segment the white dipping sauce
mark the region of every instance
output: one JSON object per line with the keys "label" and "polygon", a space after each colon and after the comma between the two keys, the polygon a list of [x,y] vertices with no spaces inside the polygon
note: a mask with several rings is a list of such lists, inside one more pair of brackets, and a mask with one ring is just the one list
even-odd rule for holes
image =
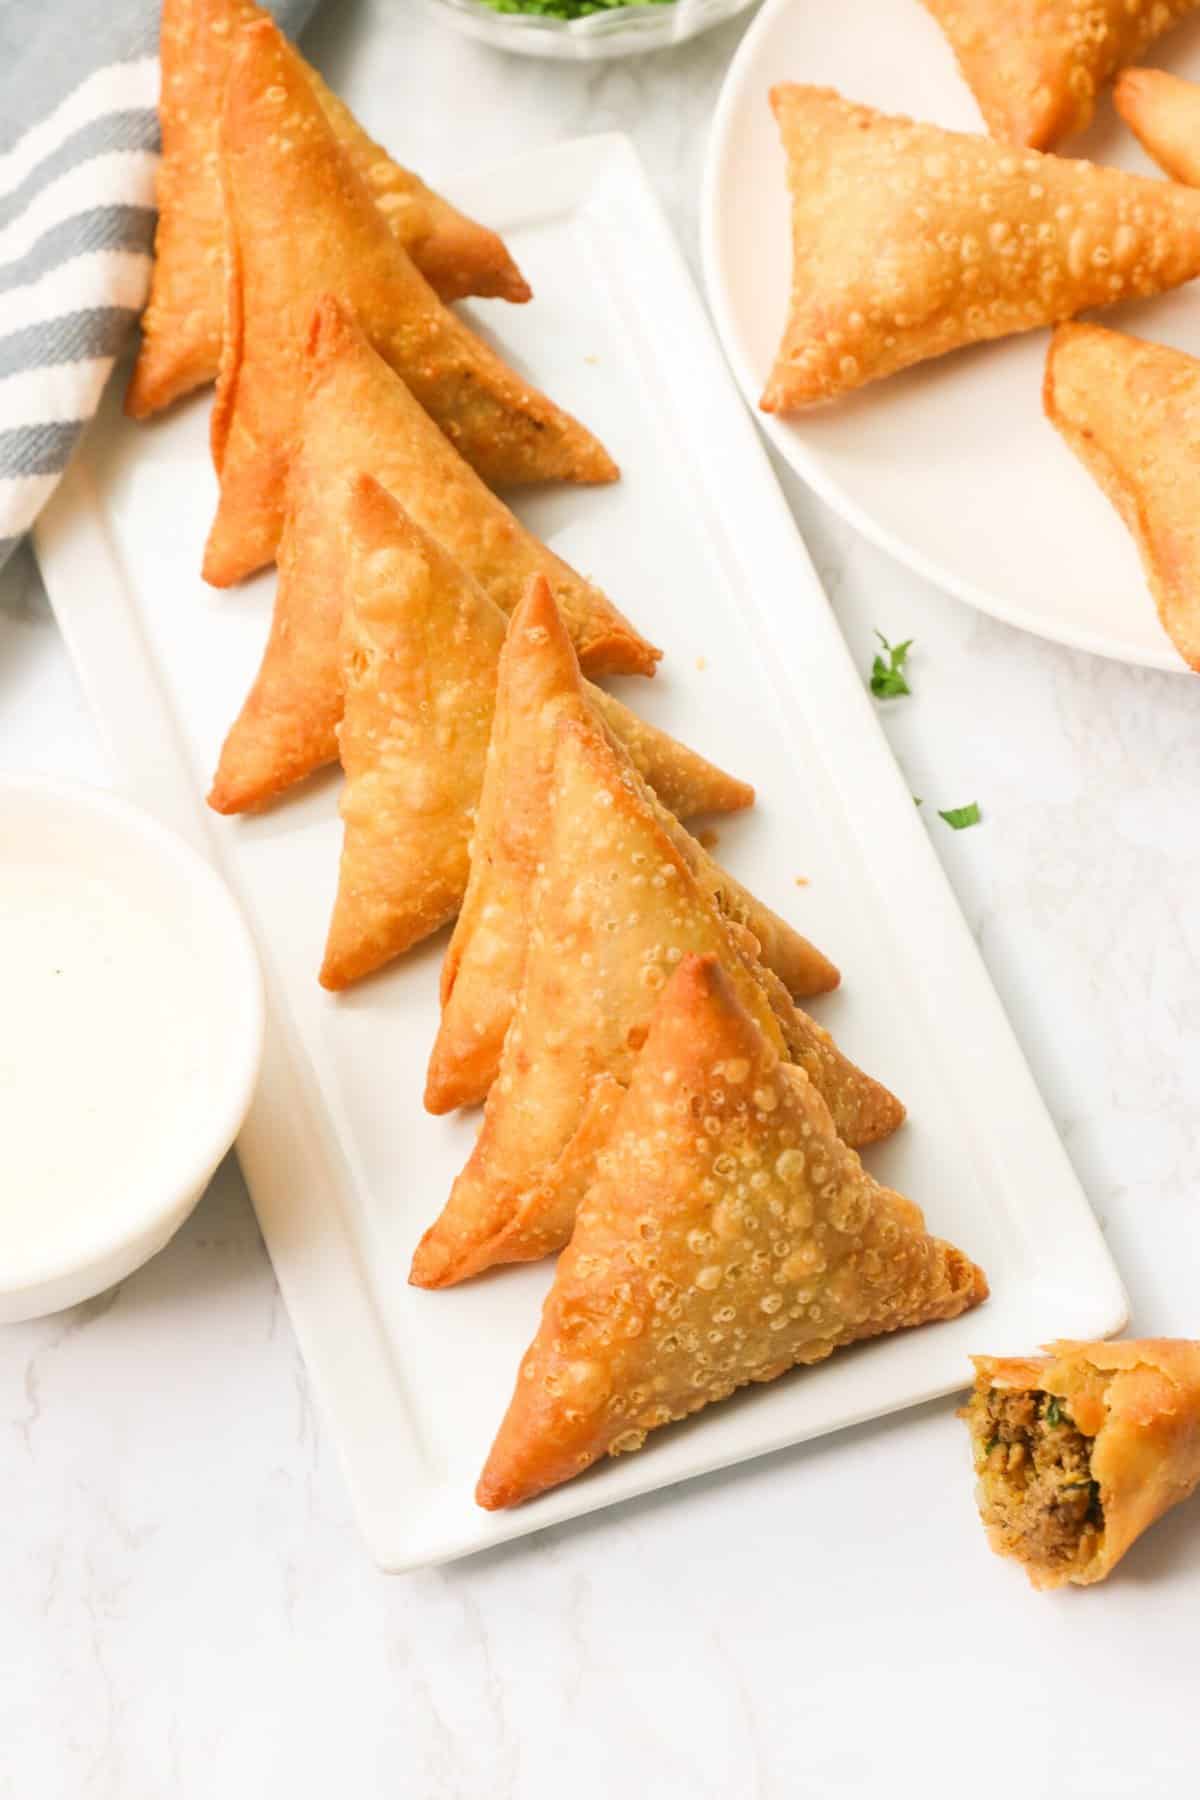
{"label": "white dipping sauce", "polygon": [[215,1001],[202,959],[187,954],[186,927],[140,907],[100,877],[67,862],[24,860],[0,845],[0,1278],[108,1237],[152,1204],[173,1135],[196,1104],[196,1086],[210,1062]]}

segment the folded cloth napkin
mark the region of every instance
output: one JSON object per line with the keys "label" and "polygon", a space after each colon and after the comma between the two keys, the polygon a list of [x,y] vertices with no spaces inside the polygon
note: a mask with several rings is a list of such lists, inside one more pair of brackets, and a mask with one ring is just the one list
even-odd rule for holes
{"label": "folded cloth napkin", "polygon": [[[121,0],[108,6],[86,0],[0,0],[0,566],[56,486],[82,428],[97,408],[103,388],[147,296],[154,235],[154,180],[158,157],[158,0]],[[290,34],[300,30],[317,0],[276,0],[271,9]]]}

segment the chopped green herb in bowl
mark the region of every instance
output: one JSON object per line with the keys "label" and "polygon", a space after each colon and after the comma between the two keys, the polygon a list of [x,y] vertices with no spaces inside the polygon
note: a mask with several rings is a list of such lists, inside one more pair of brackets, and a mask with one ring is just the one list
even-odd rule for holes
{"label": "chopped green herb in bowl", "polygon": [[[519,13],[572,20],[624,7],[626,0],[478,0],[480,4],[496,12],[506,14]],[[676,0],[636,0],[641,5],[661,5],[674,4]]]}
{"label": "chopped green herb in bowl", "polygon": [[635,0],[632,4],[613,0],[426,0],[426,4],[447,22],[468,35],[505,50],[551,59],[592,59],[613,58],[684,41],[744,10],[753,0]]}

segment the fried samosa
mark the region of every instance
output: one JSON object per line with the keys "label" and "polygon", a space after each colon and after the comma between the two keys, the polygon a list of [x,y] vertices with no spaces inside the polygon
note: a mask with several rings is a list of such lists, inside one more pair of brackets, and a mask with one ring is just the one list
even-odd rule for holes
{"label": "fried samosa", "polygon": [[[530,1260],[560,1248],[568,1236],[612,1102],[612,1081],[626,1084],[659,993],[675,965],[689,952],[712,952],[721,959],[744,1004],[781,1058],[789,1054],[777,1009],[783,997],[766,986],[747,933],[727,922],[701,888],[647,801],[644,787],[599,727],[567,718],[560,721],[547,846],[535,888],[523,981],[495,1080],[489,1092],[479,1140],[438,1221],[422,1238],[409,1279],[424,1287],[446,1286],[500,1262]],[[812,1038],[831,1058],[812,1057],[838,1128],[850,1140],[867,1118],[874,1136],[885,1113],[894,1125],[902,1115],[900,1104],[843,1057],[820,1027],[806,1020]]]}
{"label": "fried samosa", "polygon": [[1181,186],[1032,151],[1016,152],[982,137],[951,132],[849,103],[832,91],[785,84],[771,94],[787,157],[793,220],[793,279],[789,314],[776,364],[761,403],[766,412],[787,413],[846,394],[874,380],[961,347],[1064,320],[1083,309],[1162,292],[1200,273],[1200,195]]}
{"label": "fried samosa", "polygon": [[1162,624],[1189,667],[1200,671],[1200,362],[1180,352],[1094,325],[1062,325],[1054,335],[1047,361],[1044,389],[1045,412],[1115,507],[1136,540]]}
{"label": "fried samosa", "polygon": [[[533,574],[547,575],[588,672],[653,674],[660,653],[636,632],[596,585],[584,579],[531,534],[473,472],[394,372],[370,346],[349,311],[335,298],[325,295],[314,310],[307,341],[300,445],[289,473],[272,629],[256,681],[224,745],[208,803],[223,813],[257,807],[337,757],[336,728],[343,706],[337,651],[342,581],[342,511],[351,476],[367,471],[399,499],[412,519],[446,547],[506,614],[512,611]],[[705,805],[726,810],[716,799]]]}
{"label": "fried samosa", "polygon": [[1089,125],[1098,91],[1175,23],[1197,9],[1198,0],[924,0],[947,37],[993,137],[1020,146],[1043,150]]}
{"label": "fried samosa", "polygon": [[[558,724],[566,716],[585,721],[596,708],[640,774],[677,819],[698,811],[727,810],[750,803],[753,791],[694,766],[673,742],[631,717],[619,702],[586,687],[548,585],[536,579],[514,614],[501,659],[495,720],[484,780],[466,897],[442,968],[442,1019],[429,1066],[424,1104],[436,1114],[483,1100],[495,1077],[523,975],[534,879],[546,847]],[[786,970],[803,996],[831,990],[839,974],[822,954],[733,882],[682,828],[660,816],[660,821],[718,907],[769,944],[763,959]]]}
{"label": "fried samosa", "polygon": [[640,1450],[649,1432],[725,1398],[746,1383],[770,1381],[798,1365],[819,1363],[842,1345],[902,1328],[955,1317],[987,1297],[986,1277],[960,1250],[928,1234],[918,1207],[875,1182],[835,1133],[826,1105],[808,1078],[781,1060],[714,956],[686,956],[662,996],[596,1162],[598,1171],[579,1209],[573,1236],[558,1262],[537,1335],[523,1360],[513,1397],[476,1491],[479,1504],[490,1509],[514,1505],[574,1476],[605,1454]]}
{"label": "fried samosa", "polygon": [[346,782],[341,803],[344,837],[337,892],[320,978],[325,987],[338,990],[390,960],[455,916],[467,883],[470,840],[490,731],[504,618],[480,587],[367,475],[354,484],[347,502],[347,602],[340,630],[346,706],[338,735]]}
{"label": "fried samosa", "polygon": [[972,1398],[962,1412],[971,1433],[980,1513],[993,1550],[1021,1561],[1037,1589],[1091,1584],[1104,1580],[1137,1539],[1173,1506],[1190,1496],[1200,1482],[1200,1342],[1160,1339],[1111,1343],[1062,1341],[1046,1346],[1046,1355],[1028,1358],[974,1357],[976,1377]]}
{"label": "fried samosa", "polygon": [[[219,131],[224,88],[234,36],[240,25],[267,16],[252,0],[163,0],[160,33],[162,159],[157,177],[158,220],[150,298],[142,321],[142,346],[126,396],[126,412],[141,419],[217,376],[224,304],[223,259],[223,211],[219,167]],[[341,146],[367,185],[394,234],[443,301],[475,295],[527,301],[530,290],[498,236],[459,213],[414,174],[394,163],[306,62],[294,51]]]}
{"label": "fried samosa", "polygon": [[[327,988],[339,989],[375,970],[456,916],[467,888],[470,841],[476,826],[507,621],[480,585],[408,516],[391,494],[365,474],[349,486],[345,502],[344,566],[345,602],[340,642],[345,710],[339,731],[341,759],[348,779],[341,807],[345,832],[336,902],[320,979]],[[606,716],[615,735],[636,742],[647,777],[672,791],[676,800],[721,798],[748,805],[753,793],[586,683],[579,682],[583,717]]]}
{"label": "fried samosa", "polygon": [[512,369],[440,301],[391,231],[365,184],[339,146],[309,82],[277,29],[267,19],[244,26],[235,36],[220,135],[227,271],[224,340],[210,437],[222,492],[205,556],[205,577],[224,586],[273,559],[282,527],[287,468],[297,445],[303,397],[304,347],[315,302],[327,291],[338,292],[352,305],[368,337],[408,384],[418,400],[489,485],[500,487],[551,480],[605,482],[617,479],[617,467],[595,438]]}
{"label": "fried samosa", "polygon": [[1160,70],[1128,69],[1120,76],[1113,93],[1115,108],[1153,160],[1174,180],[1190,186],[1200,186],[1200,86]]}

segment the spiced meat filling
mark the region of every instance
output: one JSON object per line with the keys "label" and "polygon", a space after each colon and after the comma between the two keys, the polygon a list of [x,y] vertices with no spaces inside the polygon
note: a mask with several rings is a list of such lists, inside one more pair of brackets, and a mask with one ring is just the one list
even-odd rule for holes
{"label": "spiced meat filling", "polygon": [[1000,1537],[1005,1550],[1029,1563],[1050,1569],[1088,1561],[1105,1526],[1099,1488],[1091,1473],[1092,1440],[1077,1429],[1065,1402],[1046,1393],[990,1388],[974,1395],[969,1408],[985,1525]]}

